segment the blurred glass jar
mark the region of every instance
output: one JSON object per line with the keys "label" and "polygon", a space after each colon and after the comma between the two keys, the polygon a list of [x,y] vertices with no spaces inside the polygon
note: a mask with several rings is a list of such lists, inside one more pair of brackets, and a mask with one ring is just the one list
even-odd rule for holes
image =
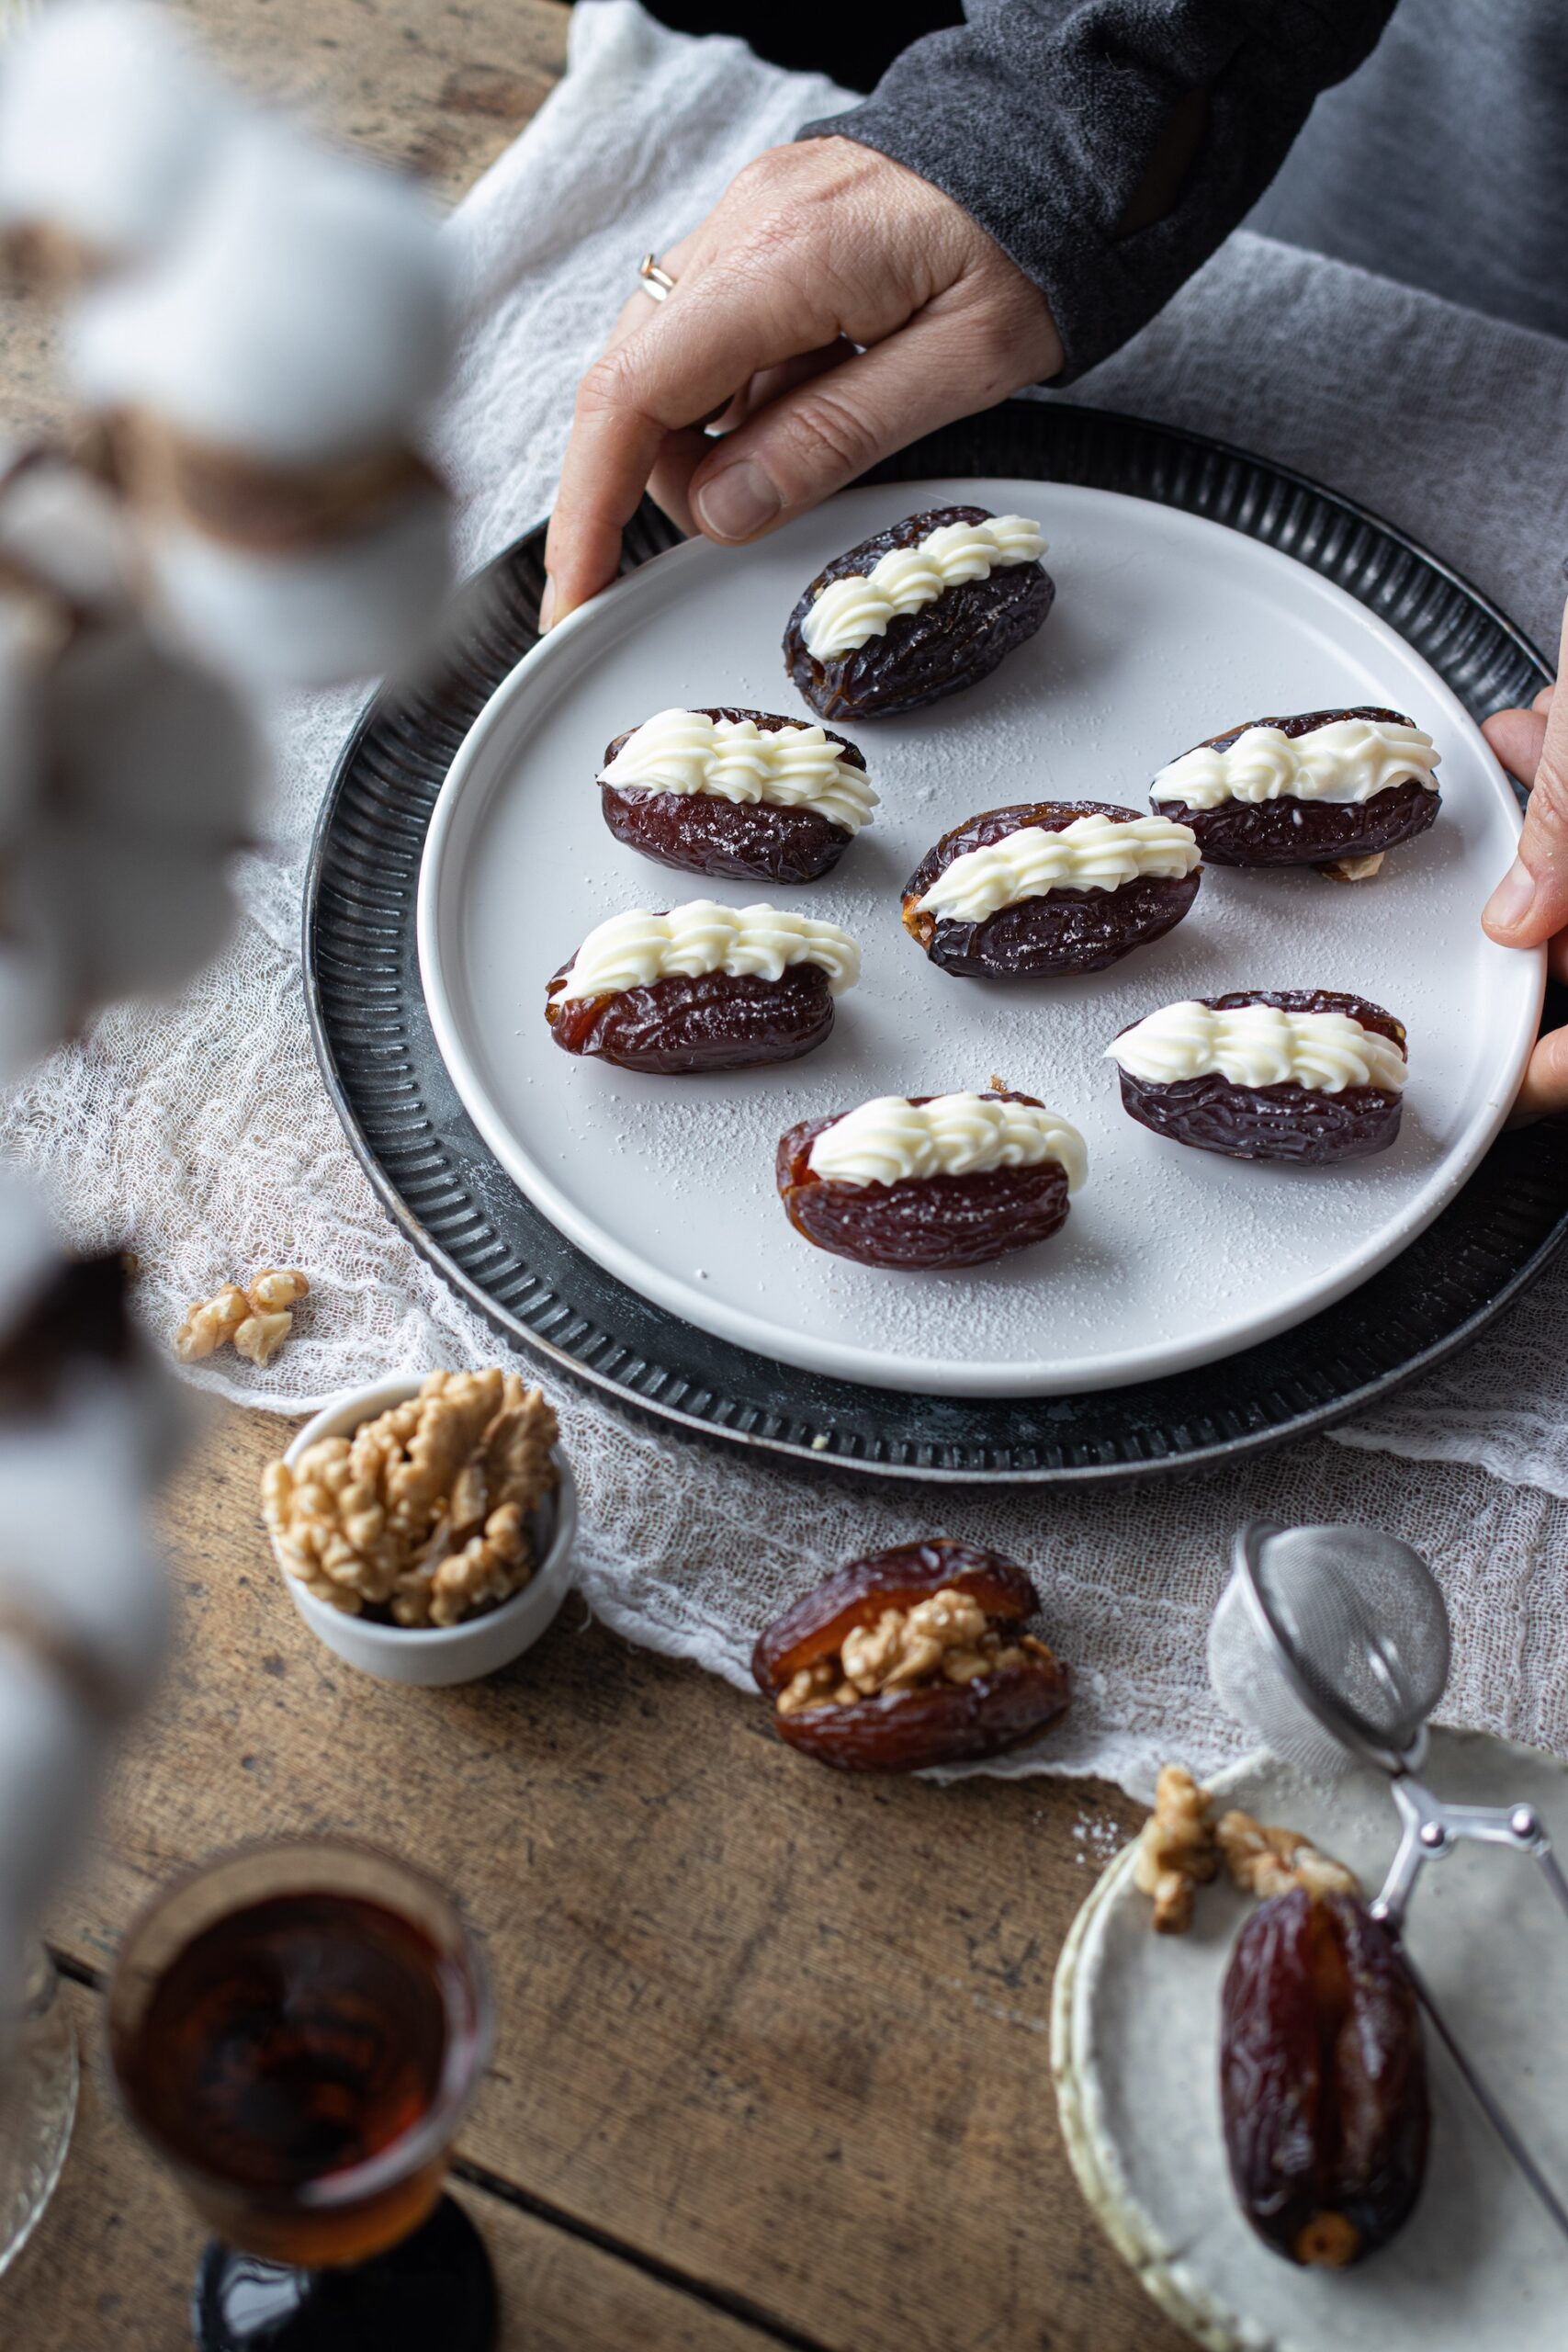
{"label": "blurred glass jar", "polygon": [[59,1976],[41,1946],[35,1946],[23,1970],[19,1993],[0,2019],[0,2274],[4,2273],[25,2245],[51,2198],[64,2165],[78,2099],[79,2065],[76,2038]]}

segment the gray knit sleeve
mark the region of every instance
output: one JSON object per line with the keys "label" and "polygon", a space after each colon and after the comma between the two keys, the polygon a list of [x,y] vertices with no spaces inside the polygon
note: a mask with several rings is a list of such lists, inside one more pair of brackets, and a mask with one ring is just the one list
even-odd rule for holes
{"label": "gray knit sleeve", "polygon": [[[897,60],[864,104],[809,125],[799,135],[844,134],[905,164],[956,199],[989,233],[1046,296],[1067,355],[1061,383],[1109,355],[1147,322],[1247,213],[1278,170],[1319,91],[1348,75],[1374,48],[1394,0],[965,0],[966,25],[918,40]],[[1116,232],[1177,100],[1199,87],[1208,92],[1207,130],[1172,210],[1153,225],[1120,238]]]}

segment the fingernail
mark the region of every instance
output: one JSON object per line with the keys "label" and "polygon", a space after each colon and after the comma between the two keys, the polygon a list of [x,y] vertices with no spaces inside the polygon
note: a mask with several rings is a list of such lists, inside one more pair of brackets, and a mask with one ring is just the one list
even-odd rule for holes
{"label": "fingernail", "polygon": [[754,535],[778,515],[783,503],[776,489],[760,467],[747,459],[739,459],[708,479],[694,494],[694,507],[702,527],[719,539],[739,541]]}
{"label": "fingernail", "polygon": [[1521,860],[1517,858],[1488,902],[1483,913],[1483,922],[1488,929],[1507,931],[1517,928],[1527,918],[1536,894],[1536,881]]}
{"label": "fingernail", "polygon": [[541,635],[548,631],[554,621],[557,598],[556,583],[553,578],[547,577],[541,600],[539,613],[539,630]]}

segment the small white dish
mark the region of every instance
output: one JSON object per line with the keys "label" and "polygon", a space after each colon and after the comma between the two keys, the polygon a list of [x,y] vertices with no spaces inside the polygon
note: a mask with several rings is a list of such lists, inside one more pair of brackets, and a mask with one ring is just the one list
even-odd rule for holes
{"label": "small white dish", "polygon": [[[501,1669],[534,1645],[552,1623],[572,1582],[572,1550],[577,1526],[577,1495],[570,1467],[558,1446],[551,1453],[559,1476],[557,1488],[529,1518],[537,1566],[527,1586],[496,1608],[450,1628],[404,1628],[339,1611],[315,1599],[278,1561],[286,1585],[301,1617],[326,1645],[351,1666],[382,1679],[409,1686],[437,1687],[479,1679]],[[414,1396],[422,1384],[418,1378],[398,1377],[344,1392],[303,1426],[286,1449],[284,1459],[293,1468],[308,1447],[324,1437],[351,1435],[359,1426]]]}

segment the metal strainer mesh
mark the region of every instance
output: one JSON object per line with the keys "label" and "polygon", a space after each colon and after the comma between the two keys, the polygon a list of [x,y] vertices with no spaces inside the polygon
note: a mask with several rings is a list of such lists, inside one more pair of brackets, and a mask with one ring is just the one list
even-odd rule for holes
{"label": "metal strainer mesh", "polygon": [[1411,1547],[1378,1531],[1351,1524],[1310,1525],[1288,1530],[1256,1522],[1237,1541],[1235,1568],[1211,1628],[1209,1657],[1213,1688],[1229,1713],[1258,1735],[1274,1753],[1317,1778],[1343,1769],[1353,1754],[1371,1754],[1391,1770],[1417,1747],[1426,1721],[1443,1692],[1450,1666],[1449,1623],[1441,1592],[1427,1566]]}

